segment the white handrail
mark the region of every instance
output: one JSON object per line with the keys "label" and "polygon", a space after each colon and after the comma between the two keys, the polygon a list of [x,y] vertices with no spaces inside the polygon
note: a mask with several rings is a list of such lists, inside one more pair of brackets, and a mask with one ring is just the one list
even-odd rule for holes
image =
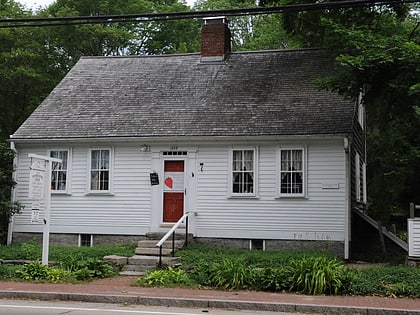
{"label": "white handrail", "polygon": [[[163,244],[169,237],[180,225],[189,215],[194,214],[196,213],[194,212],[188,212],[184,214],[176,223],[163,237],[156,245],[156,247],[161,247]],[[188,237],[188,236],[189,235],[185,236]]]}

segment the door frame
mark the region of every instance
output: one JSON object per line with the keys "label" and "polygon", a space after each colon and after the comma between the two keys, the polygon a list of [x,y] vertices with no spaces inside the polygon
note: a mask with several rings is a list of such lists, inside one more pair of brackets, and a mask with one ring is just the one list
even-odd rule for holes
{"label": "door frame", "polygon": [[182,192],[183,194],[183,205],[181,218],[185,213],[186,203],[187,194],[186,193],[187,188],[186,163],[187,158],[183,156],[179,158],[174,157],[169,158],[165,157],[162,160],[162,175],[163,173],[162,180],[162,199],[161,220],[161,225],[172,225],[176,223],[177,222],[165,222],[164,219],[164,214],[165,208],[164,210],[165,202],[164,204],[165,196],[165,192],[169,192],[165,190],[165,182],[164,184],[165,178],[165,163],[168,161],[174,161],[183,162],[183,186],[184,186],[182,191],[177,191],[173,193],[179,192],[177,193]]}
{"label": "door frame", "polygon": [[[197,178],[199,171],[196,160],[197,158],[197,147],[171,147],[167,146],[153,146],[151,150],[152,159],[150,172],[157,172],[159,180],[159,185],[150,186],[151,199],[150,202],[150,232],[165,232],[174,225],[170,223],[163,223],[163,195],[164,165],[165,160],[184,160],[184,185],[187,190],[184,196],[184,213],[191,211],[196,212]],[[189,223],[189,229],[191,233],[195,233],[195,218],[190,216]],[[185,154],[179,154],[179,152],[187,153]]]}

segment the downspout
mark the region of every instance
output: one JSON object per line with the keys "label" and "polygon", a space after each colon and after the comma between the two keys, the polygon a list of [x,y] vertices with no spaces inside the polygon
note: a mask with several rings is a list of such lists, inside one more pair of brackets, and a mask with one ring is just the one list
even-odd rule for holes
{"label": "downspout", "polygon": [[350,250],[351,228],[350,224],[351,220],[351,166],[350,149],[351,145],[348,137],[345,137],[344,140],[345,164],[345,177],[346,183],[345,196],[345,202],[347,206],[345,217],[344,249],[344,259],[350,259]]}
{"label": "downspout", "polygon": [[[16,175],[17,157],[17,150],[16,150],[14,141],[10,141],[10,148],[15,154],[14,153],[13,163],[13,167],[12,178],[14,182],[16,182],[16,178],[17,174]],[[14,216],[12,216],[8,226],[7,245],[11,245],[12,241],[13,233],[14,220]],[[16,188],[12,186],[11,193],[11,201],[12,203],[16,201]]]}

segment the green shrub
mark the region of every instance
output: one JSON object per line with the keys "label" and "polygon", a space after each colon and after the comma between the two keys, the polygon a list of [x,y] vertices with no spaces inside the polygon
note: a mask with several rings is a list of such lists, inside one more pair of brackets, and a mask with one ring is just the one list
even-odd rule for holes
{"label": "green shrub", "polygon": [[60,268],[52,267],[48,269],[48,272],[46,280],[49,282],[59,283],[68,282],[72,282],[74,281],[74,277],[71,272],[68,271]]}
{"label": "green shrub", "polygon": [[34,281],[46,280],[48,277],[49,266],[45,265],[43,265],[38,261],[28,264],[22,266],[16,270],[16,275],[20,278],[24,280],[36,280]]}
{"label": "green shrub", "polygon": [[21,249],[23,256],[22,258],[24,259],[31,260],[37,260],[41,258],[41,249],[39,245],[35,245],[34,241],[30,241],[32,242],[25,242],[21,244]]}
{"label": "green shrub", "polygon": [[284,266],[282,267],[274,267],[262,268],[256,269],[256,278],[255,285],[254,289],[266,291],[282,291],[289,290],[291,282],[292,270],[289,266]]}
{"label": "green shrub", "polygon": [[74,272],[76,279],[81,280],[88,280],[92,278],[103,278],[110,277],[115,275],[115,271],[112,266],[111,266],[100,259],[96,259],[88,258],[90,259],[82,260],[76,268],[78,269]]}
{"label": "green shrub", "polygon": [[181,269],[176,269],[169,266],[167,269],[158,269],[146,272],[146,275],[138,279],[136,283],[138,285],[148,286],[155,287],[174,286],[179,285],[183,286],[186,285],[192,285],[192,282],[185,270]]}
{"label": "green shrub", "polygon": [[291,260],[290,266],[292,270],[291,281],[289,291],[296,291],[308,294],[318,295],[321,294],[338,294],[343,289],[349,275],[343,262],[335,258],[321,255],[317,256],[308,256],[304,258]]}
{"label": "green shrub", "polygon": [[83,262],[84,258],[80,253],[74,253],[76,254],[71,254],[60,259],[59,264],[60,267],[71,272],[78,271],[76,270],[81,269],[80,264]]}
{"label": "green shrub", "polygon": [[348,286],[348,293],[354,295],[370,295],[393,296],[402,296],[420,298],[420,292],[420,269],[404,266],[394,266],[390,267],[373,267],[361,270],[353,271],[358,274],[353,281]]}
{"label": "green shrub", "polygon": [[218,288],[235,290],[238,289],[248,289],[253,288],[255,280],[255,273],[253,268],[241,262],[241,261],[224,258],[221,263],[213,263],[210,267],[210,282],[214,286]]}
{"label": "green shrub", "polygon": [[0,257],[3,259],[18,259],[35,260],[39,260],[41,257],[42,248],[33,241],[29,241],[31,242],[26,242],[18,244],[14,244],[7,246],[4,245],[0,246]]}
{"label": "green shrub", "polygon": [[0,279],[12,279],[16,277],[16,270],[21,266],[12,265],[8,265],[0,264]]}

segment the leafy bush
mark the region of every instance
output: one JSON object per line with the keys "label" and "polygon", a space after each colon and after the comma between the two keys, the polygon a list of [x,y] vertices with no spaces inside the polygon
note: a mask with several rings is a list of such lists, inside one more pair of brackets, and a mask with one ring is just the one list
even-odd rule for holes
{"label": "leafy bush", "polygon": [[8,265],[0,264],[0,279],[12,279],[16,277],[16,270],[20,267],[18,266],[12,265]]}
{"label": "leafy bush", "polygon": [[[112,266],[111,266],[100,259],[93,259],[92,258],[85,260],[81,261],[75,273],[78,280],[87,280],[91,278],[103,278],[110,277],[115,275],[115,271]],[[85,276],[88,275],[88,277]]]}
{"label": "leafy bush", "polygon": [[[64,260],[68,259],[68,256],[75,256],[80,257],[83,259],[91,258],[100,259],[107,255],[132,256],[137,244],[133,243],[129,243],[125,244],[105,245],[99,245],[91,247],[61,246],[49,246],[49,261],[61,262]],[[41,258],[42,248],[41,244],[37,244],[33,241],[23,243],[13,244],[8,246],[0,245],[0,257],[3,259],[22,259],[37,260]]]}
{"label": "leafy bush", "polygon": [[288,266],[283,267],[272,267],[256,269],[256,276],[255,287],[254,289],[266,291],[285,291],[290,289],[293,269]]}
{"label": "leafy bush", "polygon": [[213,286],[218,288],[235,290],[252,288],[255,280],[255,273],[253,268],[239,261],[225,258],[219,263],[217,262],[210,265],[210,282]]}
{"label": "leafy bush", "polygon": [[[311,294],[337,294],[344,291],[355,276],[353,271],[348,270],[342,261],[326,253],[308,253],[288,251],[250,251],[246,249],[231,249],[201,245],[194,245],[177,253],[182,257],[182,264],[192,267],[190,274],[200,285],[211,286],[226,289],[248,289],[278,291],[294,291]],[[220,263],[220,257],[224,258]]]}
{"label": "leafy bush", "polygon": [[19,278],[24,280],[58,282],[71,282],[75,280],[88,280],[94,278],[100,278],[109,277],[115,275],[115,271],[112,267],[101,260],[95,259],[80,260],[77,265],[72,266],[72,268],[54,267],[43,265],[38,261],[24,265],[18,268],[15,273]]}
{"label": "leafy bush", "polygon": [[391,267],[373,267],[362,270],[354,271],[356,276],[352,282],[348,286],[348,293],[354,295],[370,295],[393,296],[402,296],[420,298],[420,292],[420,268],[415,268],[403,266],[393,266]]}
{"label": "leafy bush", "polygon": [[38,261],[32,263],[21,266],[20,268],[16,270],[16,275],[17,273],[18,277],[24,280],[47,280],[48,276],[49,266],[45,265],[43,265]]}
{"label": "leafy bush", "polygon": [[345,284],[348,280],[349,275],[343,263],[335,258],[324,256],[306,256],[308,257],[292,260],[290,264],[292,271],[292,278],[289,290],[292,291],[296,291],[308,294],[318,295],[319,294],[337,294],[341,290],[343,290]]}
{"label": "leafy bush", "polygon": [[177,269],[170,267],[166,269],[158,269],[147,272],[145,276],[138,279],[136,283],[138,285],[148,286],[155,287],[159,287],[179,285],[183,286],[184,285],[190,285],[193,283],[186,272],[182,269]]}
{"label": "leafy bush", "polygon": [[59,282],[68,282],[73,280],[71,273],[66,270],[41,264],[39,261],[21,266],[15,272],[17,276],[21,279],[29,281],[38,281]]}

